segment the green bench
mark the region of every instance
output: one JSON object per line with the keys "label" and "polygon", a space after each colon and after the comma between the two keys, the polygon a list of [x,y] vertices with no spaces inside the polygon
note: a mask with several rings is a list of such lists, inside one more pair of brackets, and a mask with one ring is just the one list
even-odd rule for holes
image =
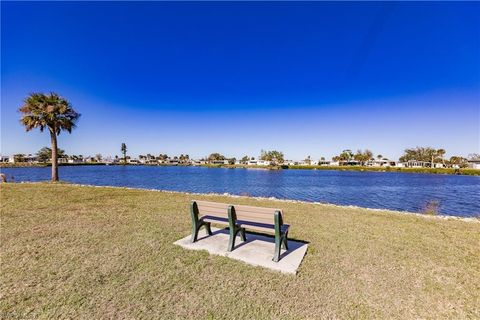
{"label": "green bench", "polygon": [[191,243],[196,242],[198,238],[198,234],[201,227],[205,227],[208,235],[212,235],[211,224],[228,225],[230,234],[228,246],[228,251],[233,251],[235,244],[235,239],[240,232],[241,241],[246,241],[246,229],[261,233],[274,234],[275,238],[275,248],[273,261],[278,262],[280,259],[281,247],[288,251],[288,235],[289,225],[283,223],[283,211],[278,209],[239,205],[232,205],[228,204],[204,201],[192,201],[190,206],[192,222],[192,234]]}

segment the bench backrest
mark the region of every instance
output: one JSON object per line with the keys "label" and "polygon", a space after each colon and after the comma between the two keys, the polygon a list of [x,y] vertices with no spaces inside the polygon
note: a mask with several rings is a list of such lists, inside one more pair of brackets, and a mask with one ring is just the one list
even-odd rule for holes
{"label": "bench backrest", "polygon": [[[274,208],[257,207],[253,206],[239,205],[233,205],[235,210],[237,220],[251,221],[266,224],[274,224],[274,215],[276,211],[279,211],[284,219],[282,210]],[[223,218],[228,218],[228,209],[230,204],[212,202],[204,201],[194,201],[197,203],[199,218],[205,216],[213,216]]]}

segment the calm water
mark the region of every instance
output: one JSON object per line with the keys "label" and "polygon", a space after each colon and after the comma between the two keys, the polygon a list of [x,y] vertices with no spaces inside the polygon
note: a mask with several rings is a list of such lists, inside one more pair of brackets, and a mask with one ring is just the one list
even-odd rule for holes
{"label": "calm water", "polygon": [[[440,214],[463,216],[475,216],[480,214],[480,177],[468,176],[396,173],[311,170],[284,170],[272,171],[266,170],[189,167],[115,166],[68,166],[59,168],[60,180],[83,184],[117,186],[204,193],[224,193],[322,202],[343,205],[352,205],[371,208],[381,208],[405,211],[422,212],[429,201],[438,201]],[[50,179],[50,168],[5,168],[0,170],[10,179],[13,174],[15,181],[41,181]]]}

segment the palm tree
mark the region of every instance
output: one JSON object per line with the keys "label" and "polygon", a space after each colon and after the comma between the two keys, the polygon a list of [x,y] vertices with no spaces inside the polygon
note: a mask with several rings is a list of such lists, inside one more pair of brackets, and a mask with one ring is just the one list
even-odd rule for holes
{"label": "palm tree", "polygon": [[122,143],[121,146],[121,151],[123,155],[123,164],[126,164],[126,157],[127,147],[125,143]]}
{"label": "palm tree", "polygon": [[42,133],[45,128],[49,129],[51,140],[52,148],[52,181],[58,181],[58,156],[57,137],[63,129],[70,133],[76,127],[76,123],[80,115],[73,108],[70,102],[53,92],[49,94],[34,93],[27,97],[19,111],[23,114],[20,121],[25,127],[27,132],[35,128],[39,128]]}
{"label": "palm tree", "polygon": [[363,154],[363,165],[365,165],[373,156],[373,152],[368,149],[366,149]]}
{"label": "palm tree", "polygon": [[444,157],[446,152],[444,149],[438,149],[436,152],[437,154],[441,159],[443,165],[445,165]]}
{"label": "palm tree", "polygon": [[435,149],[430,148],[426,148],[425,152],[428,157],[430,161],[430,167],[433,168],[434,166],[434,162],[437,157],[437,150]]}

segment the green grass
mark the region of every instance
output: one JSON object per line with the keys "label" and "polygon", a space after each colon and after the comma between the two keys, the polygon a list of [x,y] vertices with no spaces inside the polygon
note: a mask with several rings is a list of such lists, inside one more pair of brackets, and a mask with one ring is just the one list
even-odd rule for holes
{"label": "green grass", "polygon": [[[44,318],[130,318],[216,318],[256,319],[349,318],[445,318],[480,318],[480,223],[335,206],[216,196],[193,196],[185,194],[111,188],[82,187],[65,184],[3,184],[0,188],[1,212],[1,241],[0,318]],[[189,234],[191,228],[188,205],[192,198],[234,203],[279,207],[285,210],[286,222],[291,224],[291,237],[309,242],[309,249],[296,276],[281,274],[224,257],[212,256],[203,251],[191,251],[175,246],[173,242]]]}

